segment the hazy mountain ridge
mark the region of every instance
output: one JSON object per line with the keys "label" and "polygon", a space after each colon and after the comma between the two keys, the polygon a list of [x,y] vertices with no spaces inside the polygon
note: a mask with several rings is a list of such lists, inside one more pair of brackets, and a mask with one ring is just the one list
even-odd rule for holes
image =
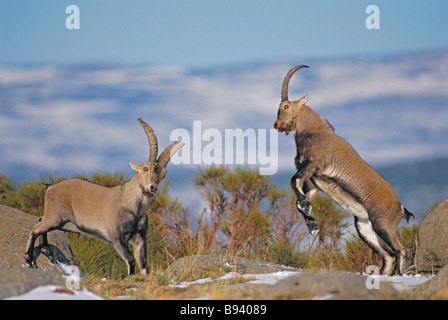
{"label": "hazy mountain ridge", "polygon": [[422,213],[428,213],[429,207],[436,202],[440,202],[448,197],[448,158],[438,158],[424,161],[397,164],[383,167],[378,169],[378,172],[386,178],[396,190],[399,196],[401,201],[409,210],[415,212],[420,218]]}

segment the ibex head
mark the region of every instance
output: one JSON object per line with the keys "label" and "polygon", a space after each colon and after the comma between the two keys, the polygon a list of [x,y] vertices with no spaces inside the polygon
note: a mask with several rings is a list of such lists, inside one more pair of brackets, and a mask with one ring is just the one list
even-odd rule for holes
{"label": "ibex head", "polygon": [[274,128],[279,132],[285,132],[287,136],[290,131],[295,130],[300,109],[302,109],[308,101],[308,95],[306,95],[300,99],[296,101],[288,101],[288,88],[289,82],[294,73],[299,70],[303,68],[307,68],[309,67],[304,65],[300,65],[291,69],[287,74],[284,79],[282,87],[281,100],[277,116],[277,119],[274,124]]}
{"label": "ibex head", "polygon": [[158,143],[157,138],[152,128],[140,118],[137,119],[145,131],[150,147],[149,160],[141,164],[129,161],[130,165],[137,173],[137,177],[139,184],[142,189],[143,193],[149,196],[153,196],[157,191],[158,185],[164,178],[167,172],[166,167],[172,156],[185,145],[183,142],[175,142],[166,148],[160,155],[157,160],[158,152]]}

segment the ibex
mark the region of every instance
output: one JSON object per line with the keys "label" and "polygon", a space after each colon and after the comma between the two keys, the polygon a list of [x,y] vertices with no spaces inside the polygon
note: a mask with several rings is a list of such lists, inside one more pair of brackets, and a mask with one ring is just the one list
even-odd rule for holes
{"label": "ibex", "polygon": [[150,147],[149,160],[141,164],[129,161],[130,165],[136,172],[132,179],[121,186],[109,188],[98,185],[88,181],[74,178],[66,180],[48,188],[45,197],[44,216],[37,225],[32,228],[25,255],[27,266],[36,268],[34,253],[34,242],[40,236],[40,244],[37,248],[52,261],[52,254],[47,241],[47,232],[57,229],[82,233],[112,244],[120,256],[126,261],[129,275],[134,274],[135,260],[128,247],[128,243],[132,244],[139,268],[142,274],[146,274],[148,270],[146,255],[147,214],[151,202],[157,190],[159,184],[167,173],[167,165],[171,158],[184,144],[183,142],[174,142],[163,151],[158,159],[158,141],[152,128],[140,118],[137,119],[145,131]]}
{"label": "ibex", "polygon": [[403,274],[403,256],[405,252],[397,237],[396,228],[402,217],[408,221],[412,214],[400,202],[395,191],[388,182],[362,159],[348,142],[337,135],[329,122],[306,105],[308,99],[307,95],[296,101],[289,101],[287,92],[290,79],[297,70],[308,67],[303,64],[290,69],[283,82],[281,96],[281,101],[274,127],[279,132],[286,132],[295,131],[295,140],[297,151],[295,162],[297,172],[291,179],[291,185],[297,197],[296,207],[302,215],[310,231],[314,236],[319,230],[314,218],[310,216],[311,208],[310,201],[319,190],[330,196],[334,201],[354,215],[356,228],[361,239],[382,257],[383,263],[380,273],[390,275],[395,261],[396,274]]}

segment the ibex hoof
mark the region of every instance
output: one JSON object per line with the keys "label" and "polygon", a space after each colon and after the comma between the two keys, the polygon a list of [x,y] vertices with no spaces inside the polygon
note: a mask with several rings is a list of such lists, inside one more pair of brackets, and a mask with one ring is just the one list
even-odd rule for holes
{"label": "ibex hoof", "polygon": [[44,254],[51,263],[55,263],[54,257],[53,257],[51,249],[47,246],[45,246],[41,248],[41,253]]}
{"label": "ibex hoof", "polygon": [[27,267],[29,268],[33,268],[35,269],[37,268],[36,261],[34,259],[30,258],[27,255],[25,258]]}
{"label": "ibex hoof", "polygon": [[308,215],[311,211],[311,202],[306,199],[302,199],[304,200],[297,200],[296,203],[297,209],[303,214]]}
{"label": "ibex hoof", "polygon": [[309,231],[313,237],[316,237],[319,231],[318,225],[313,221],[315,219],[306,221],[307,226],[309,230]]}

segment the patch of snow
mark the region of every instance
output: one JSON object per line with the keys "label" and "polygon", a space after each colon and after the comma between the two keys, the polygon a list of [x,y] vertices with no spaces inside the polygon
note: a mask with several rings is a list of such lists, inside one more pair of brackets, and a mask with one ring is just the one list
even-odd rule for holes
{"label": "patch of snow", "polygon": [[[245,278],[256,278],[247,282],[247,283],[258,284],[268,284],[272,285],[282,279],[296,274],[300,274],[300,271],[279,271],[274,273],[262,274],[247,274],[241,275],[235,272],[230,272],[221,277],[216,279],[208,278],[201,279],[189,282],[171,283],[170,287],[185,288],[191,285],[196,285],[221,280],[227,280],[237,276]],[[373,280],[377,279],[382,282],[388,282],[397,290],[405,290],[412,289],[431,279],[433,276],[412,275],[394,276],[389,276],[371,275],[363,274],[366,278],[369,277]]]}
{"label": "patch of snow", "polygon": [[298,271],[278,271],[278,272],[266,274],[252,274],[244,275],[250,277],[255,277],[255,280],[249,281],[248,283],[269,284],[274,284],[278,281],[286,277],[301,273]]}
{"label": "patch of snow", "polygon": [[408,290],[413,289],[425,282],[431,279],[434,275],[428,276],[423,276],[418,274],[416,275],[389,276],[379,275],[371,275],[363,274],[364,276],[369,277],[373,280],[377,279],[383,282],[388,282],[393,287],[397,290],[401,291],[402,290]]}
{"label": "patch of snow", "polygon": [[299,273],[298,271],[278,271],[278,272],[266,274],[247,274],[241,275],[235,272],[230,272],[216,279],[209,278],[201,279],[189,282],[185,282],[175,283],[170,284],[171,287],[185,288],[191,285],[200,284],[211,282],[219,280],[227,280],[235,277],[252,278],[256,278],[247,282],[247,283],[264,284],[273,284],[281,279],[291,275]]}
{"label": "patch of snow", "polygon": [[78,290],[70,290],[64,287],[52,285],[47,285],[43,286],[40,286],[33,289],[24,294],[16,296],[9,297],[4,300],[103,300],[105,299],[91,292],[85,288]]}
{"label": "patch of snow", "polygon": [[191,285],[201,284],[215,281],[216,279],[215,280],[211,278],[203,278],[205,279],[194,280],[196,281],[187,282],[183,281],[179,283],[172,283],[168,286],[179,288],[185,288]]}
{"label": "patch of snow", "polygon": [[334,296],[334,294],[330,293],[322,296],[316,296],[311,299],[313,300],[329,300],[333,298]]}
{"label": "patch of snow", "polygon": [[237,266],[236,265],[232,265],[227,262],[226,261],[225,266],[227,266],[232,268],[236,268]]}

